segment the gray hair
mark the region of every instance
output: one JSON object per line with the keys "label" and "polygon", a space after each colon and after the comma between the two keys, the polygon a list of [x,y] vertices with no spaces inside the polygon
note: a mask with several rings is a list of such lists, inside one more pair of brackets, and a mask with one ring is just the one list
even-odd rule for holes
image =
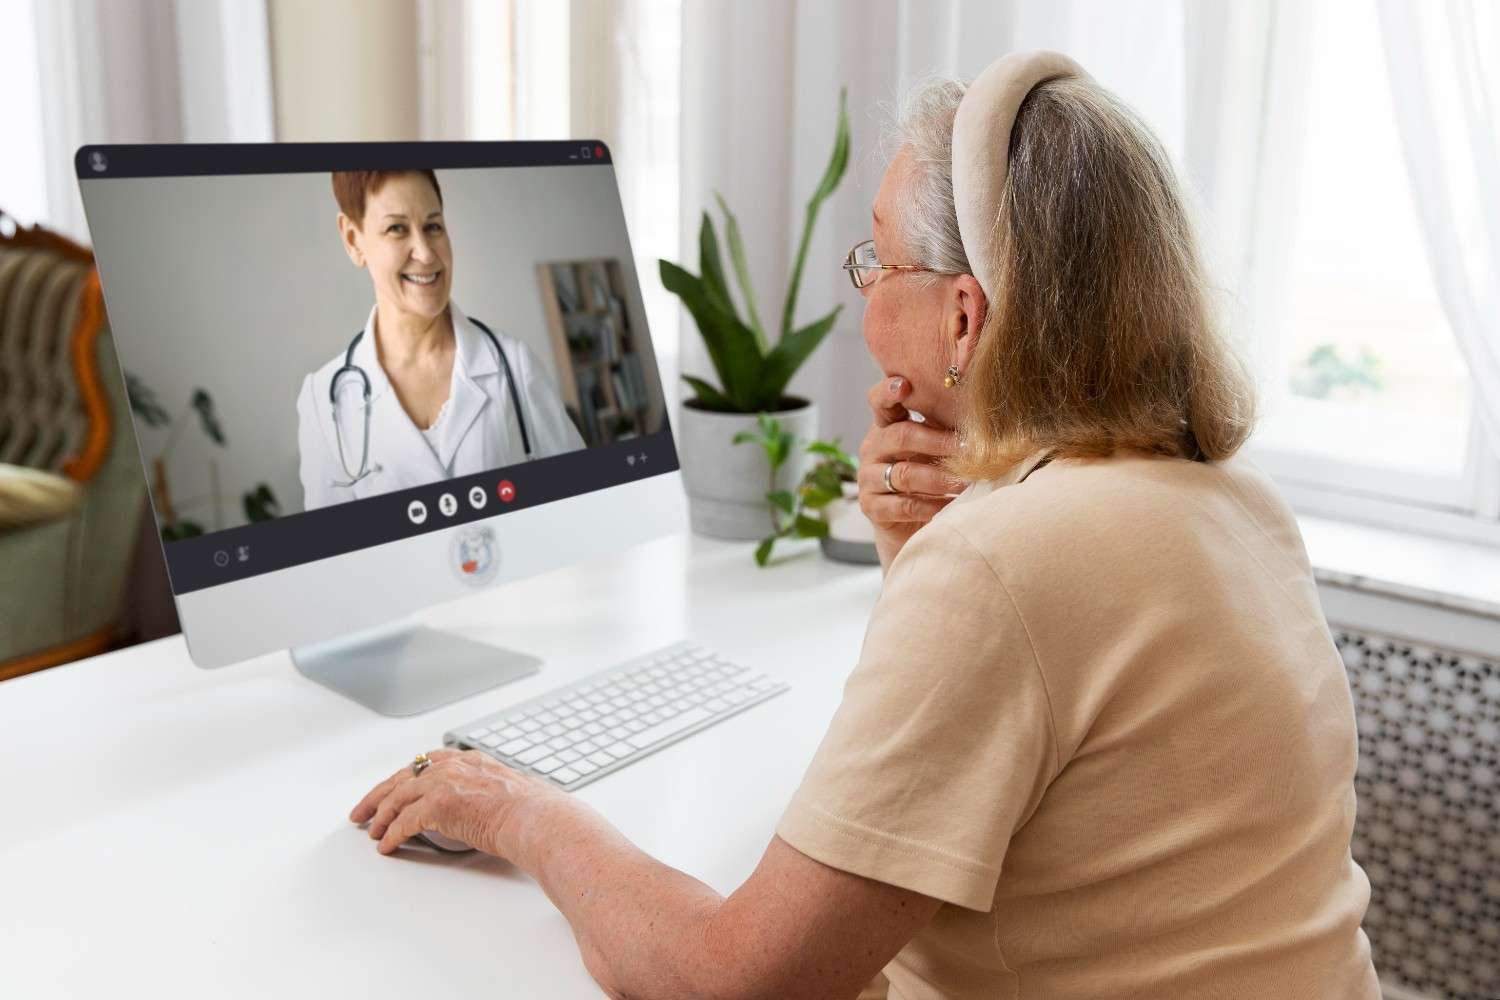
{"label": "gray hair", "polygon": [[910,151],[913,169],[897,224],[911,259],[899,263],[912,263],[939,273],[971,273],[958,226],[952,186],[952,131],[956,112],[966,90],[964,83],[932,76],[915,84],[897,107],[887,109],[892,114],[884,133],[885,152],[888,159],[905,149]]}

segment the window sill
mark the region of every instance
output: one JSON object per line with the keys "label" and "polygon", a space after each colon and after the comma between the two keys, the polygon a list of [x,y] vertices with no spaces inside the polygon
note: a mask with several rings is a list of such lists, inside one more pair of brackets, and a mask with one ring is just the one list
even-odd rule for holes
{"label": "window sill", "polygon": [[1300,513],[1298,520],[1317,582],[1323,584],[1500,620],[1500,550],[1490,546],[1434,537]]}

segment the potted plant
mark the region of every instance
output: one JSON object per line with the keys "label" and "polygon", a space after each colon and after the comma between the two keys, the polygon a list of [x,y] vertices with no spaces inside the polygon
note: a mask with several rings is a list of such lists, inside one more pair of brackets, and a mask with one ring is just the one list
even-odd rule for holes
{"label": "potted plant", "polygon": [[763,536],[767,517],[766,483],[771,475],[771,492],[791,491],[804,474],[809,456],[797,451],[778,469],[772,471],[761,451],[732,447],[737,434],[755,433],[758,414],[769,414],[796,438],[815,438],[818,414],[814,402],[785,394],[789,381],[835,325],[842,304],[805,326],[794,326],[798,293],[812,231],[823,202],[835,191],[845,172],[850,151],[845,92],[841,92],[833,151],[821,179],[807,204],[800,242],[792,269],[775,342],[769,336],[758,311],[738,222],[722,197],[715,195],[724,220],[730,258],[744,306],[743,315],[730,290],[713,221],[705,210],[699,232],[700,275],[665,260],[659,261],[662,284],[681,299],[702,336],[718,380],[717,386],[701,376],[683,374],[694,395],[684,401],[680,431],[683,475],[690,503],[693,530],[721,538],[753,540]]}
{"label": "potted plant", "polygon": [[772,487],[764,496],[769,506],[770,533],[762,538],[754,553],[756,564],[766,567],[777,540],[817,538],[825,556],[841,561],[879,564],[872,541],[867,545],[834,537],[831,531],[835,514],[845,507],[858,511],[856,478],[858,463],[854,457],[843,450],[840,441],[810,441],[801,452],[814,461],[793,492],[774,488],[778,472],[797,451],[797,439],[774,418],[764,414],[758,417],[757,430],[737,433],[734,444],[759,444],[767,459]]}

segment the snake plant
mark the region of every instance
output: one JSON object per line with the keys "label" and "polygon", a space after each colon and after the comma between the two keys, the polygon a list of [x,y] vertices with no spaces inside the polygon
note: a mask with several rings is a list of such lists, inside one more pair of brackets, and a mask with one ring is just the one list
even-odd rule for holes
{"label": "snake plant", "polygon": [[850,143],[845,92],[841,90],[833,151],[820,181],[806,207],[802,234],[781,312],[779,329],[774,344],[760,316],[750,278],[746,253],[737,219],[720,195],[715,196],[724,221],[730,259],[744,305],[743,316],[730,291],[714,223],[707,210],[703,213],[699,238],[700,272],[698,276],[667,260],[658,261],[663,286],[678,296],[692,315],[718,377],[718,386],[699,376],[682,375],[695,394],[690,402],[700,409],[745,414],[785,409],[785,386],[831,330],[841,312],[842,304],[808,325],[793,328],[796,304],[811,236],[821,206],[836,189],[847,169]]}

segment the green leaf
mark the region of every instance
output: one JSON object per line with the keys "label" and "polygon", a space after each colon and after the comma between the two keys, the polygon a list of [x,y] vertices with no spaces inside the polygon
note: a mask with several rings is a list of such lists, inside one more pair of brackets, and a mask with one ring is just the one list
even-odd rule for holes
{"label": "green leaf", "polygon": [[836,189],[846,171],[850,152],[850,137],[847,113],[847,88],[840,90],[838,117],[834,147],[820,183],[808,202],[799,248],[793,267],[783,311],[780,336],[784,339],[791,331],[794,323],[796,302],[812,233],[821,205]]}
{"label": "green leaf", "polygon": [[781,430],[778,422],[776,433],[765,441],[768,457],[773,473],[783,465],[789,456],[794,442],[794,436],[790,433]]}
{"label": "green leaf", "polygon": [[764,327],[758,313],[755,294],[752,286],[747,258],[740,229],[736,218],[721,195],[715,191],[715,197],[725,218],[727,239],[736,275],[750,320],[750,328],[755,335],[762,354],[768,352],[769,346]]}
{"label": "green leaf", "polygon": [[822,486],[804,486],[798,491],[804,508],[812,510],[820,510],[828,504],[841,496],[841,491],[828,489]]}
{"label": "green leaf", "polygon": [[724,389],[723,395],[732,403],[735,412],[751,413],[756,410],[756,387],[760,384],[763,360],[751,332],[736,318],[714,305],[704,289],[702,280],[667,260],[659,260],[661,278],[665,288],[680,297],[695,321]]}
{"label": "green leaf", "polygon": [[701,279],[704,291],[709,301],[727,315],[739,319],[738,314],[729,292],[720,256],[717,236],[709,213],[705,211],[702,215],[699,238]]}
{"label": "green leaf", "polygon": [[782,337],[764,361],[757,393],[760,405],[773,409],[780,403],[787,385],[795,373],[831,330],[843,308],[842,303],[825,316],[811,324]]}
{"label": "green leaf", "polygon": [[196,522],[184,520],[180,520],[172,524],[166,525],[161,528],[161,535],[164,541],[174,541],[186,538],[200,536],[204,534],[202,526]]}
{"label": "green leaf", "polygon": [[198,414],[205,433],[213,442],[221,446],[225,446],[225,438],[221,425],[218,420],[212,399],[206,391],[200,388],[196,390],[191,398],[190,405]]}
{"label": "green leaf", "polygon": [[760,434],[750,431],[742,431],[735,434],[732,440],[732,444],[757,443],[763,443],[763,438]]}
{"label": "green leaf", "polygon": [[754,557],[758,566],[763,567],[766,565],[777,537],[773,535],[764,539],[760,542],[755,550]]}
{"label": "green leaf", "polygon": [[767,501],[788,515],[794,514],[795,499],[792,493],[786,490],[778,490],[766,494]]}
{"label": "green leaf", "polygon": [[794,523],[793,528],[796,537],[803,538],[822,538],[827,536],[829,532],[829,525],[823,520],[805,515],[798,515]]}
{"label": "green leaf", "polygon": [[150,427],[161,427],[171,423],[171,417],[165,408],[161,406],[153,390],[136,375],[127,371],[125,375],[127,395],[132,412]]}
{"label": "green leaf", "polygon": [[253,522],[272,520],[280,515],[280,506],[273,492],[267,484],[260,482],[254,490],[246,492],[242,498],[242,504],[247,520]]}
{"label": "green leaf", "polygon": [[823,456],[835,462],[856,470],[858,466],[857,460],[851,455],[842,449],[839,440],[831,442],[823,441],[815,441],[809,444],[806,449],[808,453]]}
{"label": "green leaf", "polygon": [[693,388],[696,400],[702,407],[713,411],[734,413],[738,412],[735,406],[720,390],[698,377],[686,375],[680,377]]}

